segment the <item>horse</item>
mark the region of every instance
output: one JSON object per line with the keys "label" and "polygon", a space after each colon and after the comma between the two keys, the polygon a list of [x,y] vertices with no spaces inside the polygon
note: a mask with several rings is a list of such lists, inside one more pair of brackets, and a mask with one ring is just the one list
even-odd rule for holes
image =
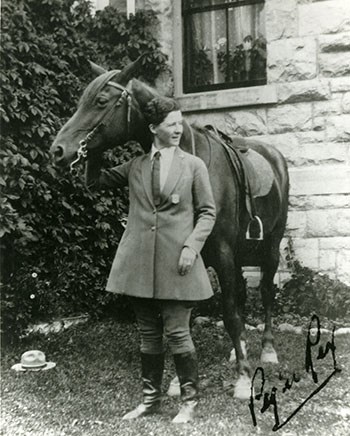
{"label": "horse", "polygon": [[[240,138],[239,142],[246,149],[251,150],[271,168],[271,186],[268,192],[254,198],[254,211],[263,227],[264,235],[260,240],[247,240],[247,232],[251,219],[241,172],[229,152],[224,137],[211,129],[189,123],[184,116],[184,128],[180,146],[184,151],[195,154],[204,161],[208,169],[217,211],[216,223],[201,253],[206,267],[212,267],[216,272],[221,289],[224,326],[232,341],[238,377],[234,387],[235,398],[249,398],[251,369],[245,349],[245,335],[244,308],[246,297],[246,288],[242,270],[243,266],[260,266],[261,272],[260,288],[264,310],[265,325],[262,338],[261,362],[278,363],[272,331],[272,310],[275,293],[273,281],[279,262],[279,246],[284,233],[287,218],[289,183],[288,171],[285,159],[277,149],[261,141]],[[50,149],[54,164],[63,167],[74,164],[90,150],[104,151],[132,140],[138,142],[146,154],[151,149],[152,139],[146,120],[143,115],[143,109],[147,102],[159,94],[155,89],[134,77],[141,64],[139,58],[121,70],[107,71],[91,62],[92,69],[97,76],[85,89],[75,113],[59,131]]]}

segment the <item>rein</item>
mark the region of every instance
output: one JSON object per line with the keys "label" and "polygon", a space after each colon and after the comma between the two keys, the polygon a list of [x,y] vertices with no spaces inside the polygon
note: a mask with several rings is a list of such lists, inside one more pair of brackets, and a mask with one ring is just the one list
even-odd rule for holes
{"label": "rein", "polygon": [[73,173],[75,169],[74,168],[83,157],[84,160],[87,156],[88,150],[88,145],[105,124],[105,121],[108,115],[110,115],[115,108],[120,106],[125,98],[127,101],[127,134],[129,134],[129,129],[131,117],[131,96],[129,91],[123,86],[117,83],[109,80],[106,84],[114,87],[122,91],[122,93],[114,105],[111,106],[109,110],[105,112],[95,127],[92,128],[83,139],[79,141],[79,148],[77,152],[77,158],[71,162],[70,167],[70,172]]}

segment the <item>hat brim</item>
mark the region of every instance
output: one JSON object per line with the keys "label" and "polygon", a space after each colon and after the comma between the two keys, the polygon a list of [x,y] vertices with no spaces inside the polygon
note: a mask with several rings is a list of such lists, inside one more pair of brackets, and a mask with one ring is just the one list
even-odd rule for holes
{"label": "hat brim", "polygon": [[54,368],[56,365],[56,363],[52,362],[47,362],[45,366],[38,368],[23,368],[22,364],[16,364],[11,367],[11,369],[20,372],[32,372],[45,371]]}

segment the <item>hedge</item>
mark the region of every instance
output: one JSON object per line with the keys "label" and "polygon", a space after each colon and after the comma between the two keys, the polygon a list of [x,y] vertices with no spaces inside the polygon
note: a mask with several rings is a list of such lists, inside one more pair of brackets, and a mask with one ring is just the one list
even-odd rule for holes
{"label": "hedge", "polygon": [[[153,32],[158,20],[151,11],[137,13],[129,19],[111,7],[92,15],[88,0],[2,0],[1,82],[2,86],[1,133],[2,137],[0,182],[2,193],[0,203],[1,223],[0,232],[2,271],[2,330],[8,338],[17,337],[29,322],[86,312],[97,316],[113,303],[111,295],[104,292],[104,284],[123,229],[118,220],[127,214],[127,198],[125,192],[106,192],[93,196],[84,188],[82,173],[76,178],[64,172],[60,173],[52,166],[49,148],[61,125],[74,113],[79,96],[92,78],[87,60],[91,59],[107,68],[121,68],[141,54],[151,52],[145,62],[153,67],[143,70],[143,79],[152,84],[160,72],[166,69],[166,57],[160,51]],[[140,151],[137,144],[131,143],[127,147],[106,154],[106,165],[112,165],[128,159]]]}

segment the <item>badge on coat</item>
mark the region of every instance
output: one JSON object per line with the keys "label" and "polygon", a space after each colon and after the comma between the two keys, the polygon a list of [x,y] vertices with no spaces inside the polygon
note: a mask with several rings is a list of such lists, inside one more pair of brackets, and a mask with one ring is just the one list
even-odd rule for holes
{"label": "badge on coat", "polygon": [[172,204],[178,204],[180,200],[180,198],[178,194],[172,194],[171,196],[171,200]]}

